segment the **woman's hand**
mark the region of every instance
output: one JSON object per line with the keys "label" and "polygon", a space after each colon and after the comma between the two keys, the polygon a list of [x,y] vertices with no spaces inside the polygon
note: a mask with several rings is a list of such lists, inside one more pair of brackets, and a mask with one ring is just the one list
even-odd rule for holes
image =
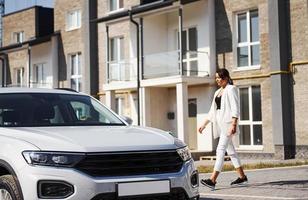
{"label": "woman's hand", "polygon": [[201,135],[204,129],[205,129],[206,125],[201,125],[203,126],[200,126],[198,130]]}
{"label": "woman's hand", "polygon": [[229,129],[228,134],[230,136],[235,134],[236,132],[236,127],[237,129],[236,124],[234,124],[232,123]]}

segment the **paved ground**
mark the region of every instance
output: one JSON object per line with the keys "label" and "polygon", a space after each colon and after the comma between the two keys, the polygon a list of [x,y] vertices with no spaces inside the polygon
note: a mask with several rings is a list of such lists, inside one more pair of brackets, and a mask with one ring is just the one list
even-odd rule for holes
{"label": "paved ground", "polygon": [[[308,166],[301,166],[299,167],[278,168],[270,169],[265,169],[246,171],[247,177],[248,175],[249,182],[246,186],[238,187],[230,187],[230,182],[234,180],[238,175],[234,172],[225,172],[221,173],[218,179],[218,182],[216,186],[216,190],[212,191],[208,188],[200,185],[201,200],[207,200],[205,199],[216,200],[233,200],[237,199],[244,200],[258,200],[262,199],[271,200],[308,200]],[[211,174],[200,174],[200,178],[208,178]]]}

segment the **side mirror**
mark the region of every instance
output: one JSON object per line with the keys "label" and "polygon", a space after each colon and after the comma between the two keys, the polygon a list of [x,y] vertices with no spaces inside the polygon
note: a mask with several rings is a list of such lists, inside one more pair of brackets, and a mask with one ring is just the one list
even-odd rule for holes
{"label": "side mirror", "polygon": [[124,116],[122,116],[120,117],[130,125],[132,125],[133,121],[130,117]]}

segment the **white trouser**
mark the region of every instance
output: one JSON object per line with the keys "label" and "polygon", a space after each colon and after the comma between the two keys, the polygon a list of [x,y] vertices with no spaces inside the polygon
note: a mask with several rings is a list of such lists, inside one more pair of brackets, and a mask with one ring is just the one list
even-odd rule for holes
{"label": "white trouser", "polygon": [[220,134],[219,142],[216,151],[216,160],[214,168],[215,171],[221,172],[224,162],[225,151],[230,156],[232,163],[235,168],[239,168],[241,165],[238,155],[235,150],[232,139],[232,136],[228,136],[228,128],[230,127],[222,127],[226,125],[222,124],[222,123],[219,111],[221,110],[216,110],[218,111],[216,117],[218,128],[217,126],[217,131],[219,131],[219,136]]}

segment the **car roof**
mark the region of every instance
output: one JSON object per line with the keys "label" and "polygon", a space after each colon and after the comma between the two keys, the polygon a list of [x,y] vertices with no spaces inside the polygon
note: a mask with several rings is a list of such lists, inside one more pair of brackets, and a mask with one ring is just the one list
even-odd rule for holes
{"label": "car roof", "polygon": [[83,95],[85,95],[86,94],[79,93],[72,90],[71,92],[70,90],[65,88],[61,89],[55,89],[39,88],[35,88],[17,87],[3,87],[1,88],[0,89],[0,94],[18,93],[48,93],[65,94]]}

